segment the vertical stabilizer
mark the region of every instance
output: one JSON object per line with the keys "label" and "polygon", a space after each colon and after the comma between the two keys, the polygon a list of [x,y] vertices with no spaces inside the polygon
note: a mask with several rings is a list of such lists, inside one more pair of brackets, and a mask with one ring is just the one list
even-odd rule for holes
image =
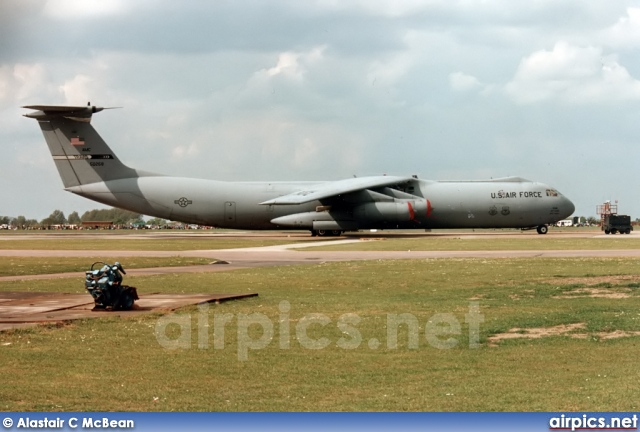
{"label": "vertical stabilizer", "polygon": [[90,121],[93,114],[104,109],[93,106],[76,107],[72,106],[52,106],[34,105],[23,108],[38,110],[24,115],[38,121],[65,188],[112,180],[140,177],[137,171],[123,164],[91,125]]}

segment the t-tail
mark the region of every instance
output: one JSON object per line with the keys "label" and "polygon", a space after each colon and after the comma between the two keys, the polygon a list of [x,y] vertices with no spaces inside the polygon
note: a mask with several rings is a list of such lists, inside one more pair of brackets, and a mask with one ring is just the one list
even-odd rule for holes
{"label": "t-tail", "polygon": [[23,116],[37,120],[42,131],[65,188],[69,188],[93,183],[130,178],[134,178],[151,174],[135,170],[122,163],[89,122],[93,114],[101,111],[106,108],[91,106],[62,106],[30,105],[22,108],[37,110]]}

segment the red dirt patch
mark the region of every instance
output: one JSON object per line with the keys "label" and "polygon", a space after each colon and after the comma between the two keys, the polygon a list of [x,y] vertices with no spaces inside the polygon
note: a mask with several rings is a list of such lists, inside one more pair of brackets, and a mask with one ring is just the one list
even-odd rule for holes
{"label": "red dirt patch", "polygon": [[589,286],[606,283],[617,284],[621,284],[627,282],[640,282],[640,275],[614,275],[612,276],[577,277],[567,278],[555,277],[557,278],[542,280],[545,282],[555,284],[566,285],[579,284]]}
{"label": "red dirt patch", "polygon": [[586,288],[578,288],[567,292],[562,295],[552,296],[552,298],[557,299],[586,298],[601,298],[622,299],[631,297],[631,289],[627,288],[614,288],[610,289],[596,288]]}
{"label": "red dirt patch", "polygon": [[632,331],[616,330],[609,332],[602,332],[588,333],[580,332],[572,333],[575,331],[585,329],[586,323],[576,323],[574,324],[566,324],[544,328],[532,328],[528,329],[514,328],[505,333],[497,334],[488,338],[488,345],[491,347],[497,347],[499,342],[508,339],[539,339],[545,337],[562,335],[577,339],[586,339],[591,336],[603,340],[616,339],[626,337],[640,336],[640,331]]}

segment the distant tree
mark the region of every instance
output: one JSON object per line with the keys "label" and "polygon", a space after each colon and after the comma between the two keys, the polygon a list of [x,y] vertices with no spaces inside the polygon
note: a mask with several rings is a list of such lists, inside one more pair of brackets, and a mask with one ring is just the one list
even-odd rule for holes
{"label": "distant tree", "polygon": [[0,219],[0,225],[5,224],[7,224],[7,226],[10,222],[10,218],[7,216],[1,216]]}
{"label": "distant tree", "polygon": [[33,219],[29,219],[25,221],[25,226],[28,228],[38,228],[39,226],[39,224],[37,220]]}
{"label": "distant tree", "polygon": [[81,218],[81,222],[105,221],[109,221],[115,224],[128,224],[136,222],[142,222],[142,214],[137,213],[115,208],[109,209],[95,209],[84,213]]}
{"label": "distant tree", "polygon": [[75,211],[68,215],[67,222],[71,225],[78,225],[81,223],[81,219],[77,211]]}
{"label": "distant tree", "polygon": [[55,210],[53,211],[49,217],[49,218],[52,222],[52,224],[58,225],[62,225],[66,223],[66,218],[64,214],[61,210]]}
{"label": "distant tree", "polygon": [[66,219],[63,212],[60,210],[55,209],[47,218],[46,218],[41,221],[40,223],[41,225],[46,227],[54,225],[63,225],[66,223]]}
{"label": "distant tree", "polygon": [[598,221],[595,217],[591,216],[587,218],[587,222],[591,225],[594,225],[598,223]]}
{"label": "distant tree", "polygon": [[99,219],[98,220],[99,215],[98,214],[99,210],[96,209],[84,212],[82,216],[81,217],[81,221],[84,222],[98,221]]}
{"label": "distant tree", "polygon": [[15,218],[11,221],[12,225],[13,225],[21,229],[26,227],[26,217],[21,215]]}
{"label": "distant tree", "polygon": [[147,221],[148,226],[149,225],[156,226],[163,226],[167,224],[167,222],[165,219],[159,218],[152,218]]}

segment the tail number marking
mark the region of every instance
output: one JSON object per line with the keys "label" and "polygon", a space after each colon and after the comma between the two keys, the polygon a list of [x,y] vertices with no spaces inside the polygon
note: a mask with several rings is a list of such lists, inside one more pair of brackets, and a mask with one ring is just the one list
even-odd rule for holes
{"label": "tail number marking", "polygon": [[[70,156],[54,156],[52,160],[79,160],[100,159],[113,159],[113,155],[72,155]],[[102,166],[105,164],[102,162],[90,162],[91,166]],[[94,163],[100,163],[100,165],[94,165]]]}

